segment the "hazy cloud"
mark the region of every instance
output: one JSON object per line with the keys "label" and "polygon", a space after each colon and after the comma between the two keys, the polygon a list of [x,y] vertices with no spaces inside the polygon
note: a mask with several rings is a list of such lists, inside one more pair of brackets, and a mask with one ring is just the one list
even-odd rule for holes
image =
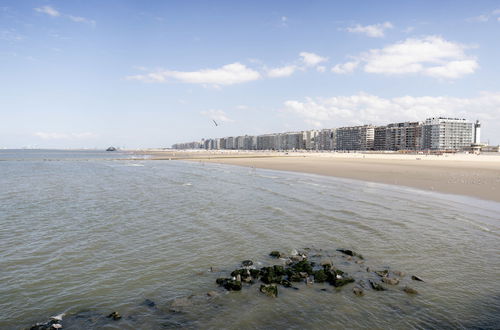
{"label": "hazy cloud", "polygon": [[34,9],[34,10],[41,13],[46,14],[53,17],[57,17],[60,16],[60,12],[50,6],[41,6],[43,7],[35,8]]}
{"label": "hazy cloud", "polygon": [[303,101],[289,100],[284,103],[285,110],[298,116],[308,123],[312,121],[321,122],[323,127],[336,127],[349,125],[372,124],[378,125],[392,122],[411,121],[419,121],[429,117],[444,116],[467,118],[471,120],[478,119],[488,122],[488,126],[495,127],[500,127],[500,93],[489,93],[483,92],[476,98],[440,97],[423,96],[419,97],[406,96],[391,98],[383,98],[371,94],[361,93],[349,96],[338,96],[327,98],[307,98]]}
{"label": "hazy cloud", "polygon": [[84,17],[76,16],[68,14],[63,14],[54,8],[50,6],[43,6],[38,8],[34,8],[35,11],[54,17],[64,17],[74,22],[88,24],[94,26],[97,24],[94,20],[88,19]]}
{"label": "hazy cloud", "polygon": [[159,83],[170,81],[177,81],[185,83],[211,85],[232,85],[257,80],[261,78],[261,74],[255,70],[251,69],[240,63],[236,62],[231,64],[225,65],[217,69],[204,69],[197,71],[179,71],[163,70],[140,75],[129,76],[125,79],[132,80],[136,80],[144,82]]}
{"label": "hazy cloud", "polygon": [[353,72],[357,67],[359,65],[359,61],[350,61],[352,62],[347,62],[342,64],[338,64],[334,66],[331,70],[333,72],[339,74],[344,74]]}
{"label": "hazy cloud", "polygon": [[364,34],[370,37],[384,37],[385,30],[394,28],[393,27],[393,25],[389,22],[386,22],[382,23],[363,26],[358,24],[353,27],[349,27],[345,29],[349,32],[360,34]]}
{"label": "hazy cloud", "polygon": [[226,113],[224,111],[220,110],[212,110],[214,109],[210,110],[202,111],[201,114],[202,114],[209,117],[209,118],[218,122],[233,122],[233,120],[227,117]]}

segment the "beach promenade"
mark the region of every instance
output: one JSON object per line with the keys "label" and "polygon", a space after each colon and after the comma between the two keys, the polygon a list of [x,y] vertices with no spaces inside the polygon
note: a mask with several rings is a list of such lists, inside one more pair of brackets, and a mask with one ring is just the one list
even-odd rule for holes
{"label": "beach promenade", "polygon": [[312,152],[288,152],[218,151],[168,151],[152,150],[139,152],[151,155],[152,159],[162,159],[200,161],[267,169],[308,173],[315,174],[405,186],[444,193],[463,195],[500,202],[500,155],[494,154],[487,155],[457,154],[432,155],[418,154],[341,153],[331,152],[316,153]]}

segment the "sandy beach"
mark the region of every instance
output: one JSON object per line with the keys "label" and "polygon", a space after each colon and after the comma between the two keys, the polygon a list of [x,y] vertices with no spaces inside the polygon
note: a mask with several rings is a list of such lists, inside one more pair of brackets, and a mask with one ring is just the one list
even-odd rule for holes
{"label": "sandy beach", "polygon": [[500,202],[500,155],[496,154],[484,155],[461,154],[427,155],[341,153],[257,152],[235,151],[145,151],[142,153],[151,155],[152,159],[191,160],[267,169],[300,172],[405,186],[444,193],[464,195],[492,201]]}

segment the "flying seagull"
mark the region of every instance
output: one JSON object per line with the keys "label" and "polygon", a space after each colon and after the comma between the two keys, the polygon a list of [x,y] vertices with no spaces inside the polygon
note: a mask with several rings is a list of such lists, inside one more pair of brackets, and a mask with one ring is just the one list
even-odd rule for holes
{"label": "flying seagull", "polygon": [[217,122],[214,120],[213,121],[215,125],[215,126],[219,126]]}

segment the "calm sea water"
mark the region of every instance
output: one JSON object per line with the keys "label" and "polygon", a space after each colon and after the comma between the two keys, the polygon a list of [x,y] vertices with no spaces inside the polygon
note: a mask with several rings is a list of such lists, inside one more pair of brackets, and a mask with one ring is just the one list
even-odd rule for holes
{"label": "calm sea water", "polygon": [[[377,184],[318,176],[193,162],[123,160],[128,154],[97,152],[21,151],[0,151],[0,329],[23,328],[62,312],[69,313],[65,328],[153,329],[160,328],[380,328],[500,328],[500,203]],[[258,284],[230,294],[216,288],[215,279],[235,269],[243,259],[251,259],[264,265],[273,261],[267,255],[272,250],[289,251],[307,247],[322,249],[350,248],[363,254],[367,265],[374,269],[392,268],[425,278],[425,283],[409,283],[420,292],[415,296],[408,295],[396,287],[384,292],[367,291],[364,297],[355,297],[350,286],[337,290],[327,284],[297,285],[300,290],[280,289],[280,297],[273,299],[258,293]],[[175,314],[168,309],[173,299],[192,296],[191,304]],[[100,317],[118,310],[124,316],[119,322]],[[214,290],[221,293],[217,298],[207,299],[206,292]],[[145,298],[155,302],[155,307],[143,305]],[[209,272],[211,266],[220,271]]]}

